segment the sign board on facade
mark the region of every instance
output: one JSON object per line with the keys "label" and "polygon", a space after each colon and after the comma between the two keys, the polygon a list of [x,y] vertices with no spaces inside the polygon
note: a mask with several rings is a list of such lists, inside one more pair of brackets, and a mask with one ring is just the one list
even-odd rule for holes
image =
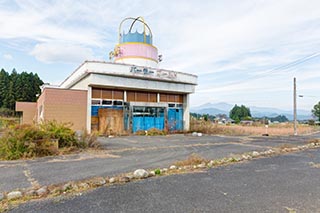
{"label": "sign board on facade", "polygon": [[176,79],[177,77],[177,73],[173,71],[164,70],[160,70],[143,67],[132,66],[130,69],[130,73],[131,73],[144,76],[149,76],[156,77],[164,79]]}

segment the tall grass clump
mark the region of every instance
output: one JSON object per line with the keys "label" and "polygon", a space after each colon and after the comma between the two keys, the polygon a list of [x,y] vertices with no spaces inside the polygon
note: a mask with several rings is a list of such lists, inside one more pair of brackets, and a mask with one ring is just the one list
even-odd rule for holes
{"label": "tall grass clump", "polygon": [[75,133],[76,132],[71,129],[72,124],[70,123],[60,123],[56,121],[45,121],[39,125],[39,130],[45,132],[49,137],[49,138],[58,140],[59,148],[69,147],[73,147],[74,146],[79,147],[80,145]]}
{"label": "tall grass clump", "polygon": [[[35,125],[18,125],[12,128],[7,129],[4,133],[0,139],[0,159],[13,160],[23,158],[40,157],[42,156],[55,155],[59,153],[59,148],[72,148],[76,149],[88,147],[82,141],[78,139],[74,131],[70,127],[72,125],[64,123],[59,123],[55,121],[47,121],[37,126]],[[91,138],[90,143],[95,140]]]}

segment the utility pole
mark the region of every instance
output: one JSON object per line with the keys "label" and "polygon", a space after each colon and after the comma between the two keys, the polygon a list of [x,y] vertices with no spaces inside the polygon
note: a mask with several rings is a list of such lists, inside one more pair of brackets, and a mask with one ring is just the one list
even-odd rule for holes
{"label": "utility pole", "polygon": [[294,76],[294,92],[293,94],[294,98],[293,96],[294,101],[293,105],[294,109],[293,108],[294,118],[294,135],[297,135],[297,100],[296,85],[296,79]]}

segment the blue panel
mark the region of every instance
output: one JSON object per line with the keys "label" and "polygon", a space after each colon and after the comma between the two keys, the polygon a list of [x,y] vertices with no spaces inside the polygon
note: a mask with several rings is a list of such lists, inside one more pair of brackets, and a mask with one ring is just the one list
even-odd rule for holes
{"label": "blue panel", "polygon": [[143,130],[145,129],[144,124],[144,118],[142,117],[133,117],[133,124],[132,129],[133,127],[133,132],[135,132],[139,130]]}
{"label": "blue panel", "polygon": [[175,114],[176,110],[174,109],[169,109],[168,112],[168,130],[170,131],[174,131],[175,129],[176,113]]}
{"label": "blue panel", "polygon": [[158,130],[163,130],[164,128],[164,117],[155,117],[155,128],[160,129]]}
{"label": "blue panel", "polygon": [[182,131],[183,129],[183,109],[177,109],[173,108],[175,109],[169,109],[168,112],[168,127],[169,131]]}
{"label": "blue panel", "polygon": [[148,130],[152,128],[154,128],[154,117],[144,117],[144,128],[145,126],[144,130]]}
{"label": "blue panel", "polygon": [[176,130],[183,130],[183,109],[178,109],[178,112],[176,112]]}
{"label": "blue panel", "polygon": [[91,106],[91,116],[98,116],[98,109],[101,107],[99,106]]}

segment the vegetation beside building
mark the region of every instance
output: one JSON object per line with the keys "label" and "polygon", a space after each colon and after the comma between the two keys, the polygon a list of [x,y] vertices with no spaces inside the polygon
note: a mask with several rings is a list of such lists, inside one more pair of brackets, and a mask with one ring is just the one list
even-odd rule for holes
{"label": "vegetation beside building", "polygon": [[60,153],[66,153],[89,147],[98,147],[94,136],[89,135],[79,136],[70,128],[70,124],[63,123],[59,123],[55,121],[51,121],[49,122],[45,122],[39,125],[17,125],[13,127],[9,128],[5,131],[0,139],[0,159],[13,160],[23,158],[29,158],[47,156],[52,155],[56,155]]}
{"label": "vegetation beside building", "polygon": [[[15,102],[20,101],[35,102],[37,99],[37,94],[40,94],[40,86],[44,83],[37,74],[29,73],[26,72],[18,73],[14,68],[10,75],[5,69],[1,69],[0,74],[0,113],[3,114],[10,115],[12,111],[11,110],[15,110]],[[6,109],[11,109],[7,111]]]}

